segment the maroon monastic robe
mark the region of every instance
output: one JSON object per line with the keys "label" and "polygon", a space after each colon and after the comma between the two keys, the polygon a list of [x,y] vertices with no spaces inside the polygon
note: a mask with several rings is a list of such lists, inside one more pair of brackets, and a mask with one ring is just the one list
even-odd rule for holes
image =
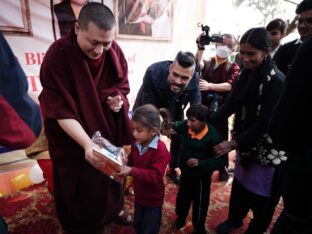
{"label": "maroon monastic robe", "polygon": [[[112,180],[89,164],[84,157],[84,150],[71,138],[63,131],[57,122],[57,119],[74,119],[78,121],[90,137],[96,131],[101,131],[102,135],[117,145],[130,144],[132,136],[128,112],[129,104],[126,96],[129,92],[128,73],[127,63],[123,53],[117,43],[113,42],[111,47],[104,55],[102,63],[98,72],[93,78],[91,74],[86,57],[76,42],[76,36],[73,30],[69,35],[53,43],[46,54],[40,72],[40,78],[43,89],[39,97],[44,119],[46,135],[49,141],[49,149],[53,165],[53,170],[55,182],[55,197],[57,212],[63,228],[69,232],[82,233],[90,233],[97,231],[101,223],[108,223],[121,210],[123,198],[122,185]],[[111,110],[105,101],[108,96],[114,96],[119,94],[122,98],[124,104],[120,112],[116,113]]]}

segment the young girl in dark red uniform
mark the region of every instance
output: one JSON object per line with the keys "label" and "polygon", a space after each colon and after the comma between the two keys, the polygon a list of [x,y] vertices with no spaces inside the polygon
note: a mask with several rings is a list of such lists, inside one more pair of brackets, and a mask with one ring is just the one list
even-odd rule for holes
{"label": "young girl in dark red uniform", "polygon": [[125,176],[130,174],[133,178],[133,186],[135,199],[134,225],[137,234],[144,233],[155,234],[159,233],[162,217],[162,207],[164,200],[164,192],[165,188],[163,178],[167,165],[170,159],[170,155],[164,143],[160,140],[158,135],[160,127],[160,117],[158,109],[151,104],[147,104],[136,109],[132,118],[133,136],[136,142],[132,147],[127,166],[125,166],[123,172],[119,174]]}

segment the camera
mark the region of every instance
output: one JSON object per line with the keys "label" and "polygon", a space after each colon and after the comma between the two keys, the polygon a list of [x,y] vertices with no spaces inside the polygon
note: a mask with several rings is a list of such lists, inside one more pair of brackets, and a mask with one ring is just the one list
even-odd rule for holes
{"label": "camera", "polygon": [[200,36],[199,40],[196,41],[196,43],[198,43],[202,45],[208,45],[212,42],[219,43],[223,43],[223,38],[222,36],[214,35],[210,36],[209,33],[210,29],[209,26],[198,23],[198,27],[202,27],[201,28],[204,33],[204,34]]}

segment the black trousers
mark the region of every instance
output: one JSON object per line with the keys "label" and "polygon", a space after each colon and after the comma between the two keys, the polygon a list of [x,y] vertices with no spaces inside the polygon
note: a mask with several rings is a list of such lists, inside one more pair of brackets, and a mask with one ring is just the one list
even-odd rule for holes
{"label": "black trousers", "polygon": [[170,169],[174,169],[179,167],[180,156],[181,152],[181,138],[180,136],[176,134],[172,134],[171,137],[171,141],[170,150],[171,158],[169,164]]}
{"label": "black trousers", "polygon": [[177,196],[176,201],[176,209],[177,221],[180,223],[185,223],[188,213],[192,203],[192,222],[194,229],[195,233],[200,233],[205,230],[205,226],[206,218],[208,210],[210,195],[211,176],[207,176],[203,177],[197,175],[191,174],[185,175],[182,171],[181,179]]}
{"label": "black trousers", "polygon": [[247,214],[251,208],[253,214],[253,218],[249,224],[248,228],[246,233],[255,234],[261,234],[267,230],[271,222],[275,209],[275,208],[279,201],[281,196],[281,191],[280,187],[278,183],[280,179],[280,168],[276,168],[274,176],[272,186],[271,196],[269,197],[262,196],[249,191],[242,186],[238,180],[234,177],[231,193],[230,201],[229,206],[229,214],[228,219],[232,222],[236,224],[240,224],[247,215]]}

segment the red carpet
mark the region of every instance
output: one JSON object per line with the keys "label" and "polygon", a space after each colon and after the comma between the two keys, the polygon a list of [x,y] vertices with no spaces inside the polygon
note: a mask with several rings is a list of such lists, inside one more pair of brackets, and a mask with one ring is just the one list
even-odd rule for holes
{"label": "red carpet", "polygon": [[[0,213],[6,221],[9,227],[9,233],[20,234],[28,234],[32,233],[41,234],[49,234],[62,233],[62,231],[58,221],[55,215],[55,210],[53,200],[46,187],[46,183],[41,183],[30,187],[7,196],[0,199]],[[228,203],[230,192],[230,183],[228,184],[224,182],[213,182],[211,189],[211,197],[206,226],[210,234],[214,232],[216,225],[223,221],[227,218],[228,207]],[[162,225],[160,233],[165,234],[173,233],[171,229],[171,225],[175,219],[175,215],[174,211],[177,186],[171,183],[169,180],[165,179],[166,183],[166,190],[165,203],[163,209],[163,216]],[[133,234],[134,230],[130,227],[123,227],[112,223],[106,227],[102,234]],[[125,209],[132,213],[133,211],[133,196],[129,195],[126,198]],[[191,233],[192,231],[191,219],[189,217],[187,226],[177,233]],[[236,234],[243,233],[250,218],[249,216],[245,221],[243,227],[236,230],[231,234]],[[281,205],[279,205],[276,210],[273,222],[274,222],[281,209]],[[216,178],[216,174],[212,177]]]}

